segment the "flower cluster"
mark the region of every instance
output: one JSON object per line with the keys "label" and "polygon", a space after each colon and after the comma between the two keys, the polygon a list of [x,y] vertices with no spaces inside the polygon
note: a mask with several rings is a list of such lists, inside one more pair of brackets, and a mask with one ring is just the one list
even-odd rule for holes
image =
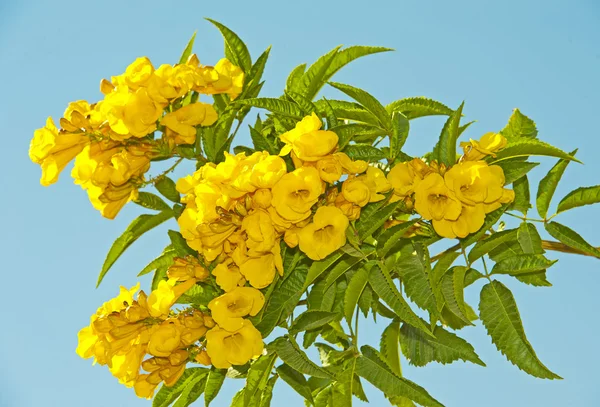
{"label": "flower cluster", "polygon": [[434,162],[429,165],[417,157],[411,161],[398,164],[391,169],[387,177],[394,189],[394,200],[403,200],[425,219],[431,221],[435,230],[440,236],[448,238],[464,237],[479,230],[483,225],[486,214],[497,209],[503,204],[514,201],[514,191],[504,188],[505,178],[502,168],[496,165],[490,165],[481,159],[489,155],[493,156],[506,145],[506,139],[500,134],[488,133],[478,141],[471,140],[461,144],[464,150],[464,154],[457,164],[448,168]]}
{"label": "flower cluster", "polygon": [[[105,217],[113,219],[128,201],[136,198],[138,189],[144,182],[144,175],[148,170],[153,159],[173,156],[173,148],[179,144],[194,144],[196,137],[196,126],[210,126],[217,120],[217,114],[212,105],[196,101],[199,94],[227,94],[234,99],[241,91],[244,78],[242,71],[226,59],[219,61],[216,66],[201,66],[196,56],[192,55],[185,64],[170,65],[166,64],[155,69],[147,57],[139,58],[130,65],[123,74],[101,82],[100,89],[104,96],[104,100],[91,104],[86,101],[71,102],[59,122],[60,128],[48,117],[46,126],[35,131],[29,152],[31,160],[41,165],[42,171],[41,184],[47,186],[57,181],[60,173],[71,160],[76,159],[72,177],[87,192],[92,204]],[[162,132],[162,138],[154,138],[157,130]]]}

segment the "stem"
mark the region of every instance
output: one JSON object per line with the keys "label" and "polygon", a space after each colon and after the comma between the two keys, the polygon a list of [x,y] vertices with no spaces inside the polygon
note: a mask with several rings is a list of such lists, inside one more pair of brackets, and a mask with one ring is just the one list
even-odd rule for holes
{"label": "stem", "polygon": [[358,350],[358,343],[359,323],[359,316],[360,312],[357,306],[356,311],[355,321],[354,338],[354,344]]}
{"label": "stem", "polygon": [[481,257],[484,268],[485,274],[484,276],[491,282],[492,282],[484,257]]}
{"label": "stem", "polygon": [[520,219],[524,221],[527,221],[544,223],[547,221],[540,219],[533,219],[525,217],[524,217],[507,212],[505,212],[507,215]]}
{"label": "stem", "polygon": [[173,165],[163,172],[157,176],[151,178],[142,184],[142,186],[146,186],[147,185],[152,184],[162,177],[171,172],[184,160],[184,157],[180,157]]}

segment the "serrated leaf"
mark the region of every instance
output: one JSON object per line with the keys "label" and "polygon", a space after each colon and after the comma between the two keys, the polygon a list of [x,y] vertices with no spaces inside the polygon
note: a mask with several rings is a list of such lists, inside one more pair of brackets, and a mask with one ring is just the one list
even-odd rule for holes
{"label": "serrated leaf", "polygon": [[514,110],[506,126],[500,133],[508,139],[517,138],[536,138],[538,133],[535,122],[520,112],[519,109],[514,109]]}
{"label": "serrated leaf", "polygon": [[209,407],[210,404],[215,398],[218,394],[223,384],[226,377],[226,369],[213,369],[209,372],[206,383],[204,391],[205,407]]}
{"label": "serrated leaf", "polygon": [[434,315],[439,315],[438,306],[434,290],[433,277],[431,269],[431,264],[427,247],[419,242],[411,242],[402,249],[400,257],[397,262],[395,267],[400,275],[404,286],[404,290],[409,298],[418,306]]}
{"label": "serrated leaf", "polygon": [[509,209],[513,210],[517,210],[521,212],[525,215],[527,215],[528,210],[532,207],[531,203],[530,194],[530,188],[528,179],[527,174],[513,183],[513,189],[515,193],[514,201],[510,204]]}
{"label": "serrated leaf", "polygon": [[481,320],[497,349],[506,356],[509,361],[530,375],[541,378],[552,379],[561,379],[561,377],[550,371],[538,358],[526,337],[519,312],[513,296],[510,290],[498,281],[492,281],[482,288],[479,308]]}
{"label": "serrated leaf", "polygon": [[566,245],[575,249],[579,250],[596,257],[600,258],[600,250],[587,242],[578,233],[566,226],[556,222],[552,222],[548,223],[545,223],[545,229],[550,235]]}
{"label": "serrated leaf", "polygon": [[151,290],[153,291],[157,289],[160,282],[160,281],[168,279],[167,278],[167,269],[169,269],[165,266],[164,266],[157,268],[154,274],[151,285]]}
{"label": "serrated leaf", "polygon": [[392,132],[390,136],[390,160],[392,163],[400,153],[401,149],[404,145],[408,137],[410,127],[408,118],[400,112],[394,112],[392,116],[392,121],[393,125]]}
{"label": "serrated leaf", "polygon": [[300,107],[303,111],[305,115],[309,115],[317,112],[315,105],[309,100],[302,95],[298,93],[290,91],[285,91],[285,95]]}
{"label": "serrated leaf", "polygon": [[[376,116],[359,104],[354,102],[339,100],[329,99],[328,102],[334,111],[336,116],[340,120],[354,121],[372,125],[378,127],[382,127]],[[319,100],[314,103],[320,111],[324,102]]]}
{"label": "serrated leaf", "polygon": [[161,224],[173,217],[173,211],[171,210],[160,212],[154,215],[143,214],[136,218],[127,228],[122,235],[117,238],[112,245],[106,257],[97,281],[97,287],[99,286],[106,274],[112,266],[131,244],[137,240],[141,236],[148,231]]}
{"label": "serrated leaf", "polygon": [[335,285],[328,285],[325,279],[322,279],[315,283],[310,291],[307,296],[307,308],[311,310],[331,311],[333,304],[336,289]]}
{"label": "serrated leaf", "polygon": [[304,284],[304,289],[308,288],[317,278],[337,261],[341,258],[343,254],[339,252],[334,252],[326,258],[320,261],[312,262],[308,272],[306,280]]}
{"label": "serrated leaf", "polygon": [[[356,224],[356,228],[359,238],[362,240],[370,236],[387,221],[394,212],[399,205],[399,201],[384,206],[380,208],[374,213],[369,216],[364,217],[359,219]],[[363,216],[365,213],[363,211]]]}
{"label": "serrated leaf", "polygon": [[250,54],[244,42],[240,39],[238,35],[222,24],[209,18],[205,18],[219,29],[225,41],[226,57],[235,65],[241,68],[245,74],[246,73],[250,72],[252,63]]}
{"label": "serrated leaf", "polygon": [[324,55],[317,59],[317,61],[311,65],[303,75],[301,79],[293,90],[300,92],[304,96],[311,101],[315,97],[319,90],[328,80],[325,76],[328,69],[336,56],[337,52],[342,46],[338,46]]}
{"label": "serrated leaf", "polygon": [[491,274],[503,274],[516,275],[533,273],[542,271],[553,265],[557,260],[552,261],[539,254],[523,254],[516,256],[506,258],[496,263],[492,270]]}
{"label": "serrated leaf", "polygon": [[208,369],[204,368],[187,368],[184,372],[180,379],[171,387],[164,386],[163,384],[154,397],[152,403],[152,407],[167,407],[173,403],[189,384],[197,378],[204,376],[208,373]]}
{"label": "serrated leaf", "polygon": [[252,66],[249,74],[247,75],[246,82],[253,80],[257,84],[262,78],[267,61],[271,50],[271,46],[269,46],[259,57]]}
{"label": "serrated leaf", "polygon": [[386,366],[379,358],[375,350],[365,345],[361,349],[363,355],[357,358],[356,363],[356,373],[360,376],[364,378],[384,393],[386,396],[391,397],[397,396],[402,397],[406,397],[416,402],[425,407],[442,407],[444,406],[428,394],[426,390],[414,383],[404,378],[399,377],[389,370]]}
{"label": "serrated leaf", "polygon": [[261,356],[251,364],[246,380],[246,384],[244,388],[243,402],[243,406],[247,406],[252,399],[256,398],[260,399],[260,395],[267,385],[268,380],[277,357],[276,353],[271,353]]}
{"label": "serrated leaf", "polygon": [[299,119],[304,116],[302,109],[297,105],[295,103],[280,99],[272,98],[249,98],[251,99],[236,100],[234,103],[246,106],[250,106],[267,110],[273,113],[292,118]]}
{"label": "serrated leaf", "polygon": [[176,257],[176,253],[174,249],[170,248],[169,250],[165,249],[162,254],[153,260],[140,271],[137,276],[141,276],[149,273],[155,270],[160,267],[169,267],[173,263],[173,259]]}
{"label": "serrated leaf", "polygon": [[542,246],[542,241],[536,227],[532,223],[523,222],[520,226],[518,230],[517,237],[520,244],[522,248],[524,253],[529,254],[542,254],[545,252]]}
{"label": "serrated leaf", "polygon": [[464,298],[465,278],[468,268],[464,266],[455,266],[441,279],[441,290],[447,309],[467,325],[473,325]]}
{"label": "serrated leaf", "polygon": [[303,331],[315,329],[327,324],[332,321],[336,320],[340,317],[338,313],[318,310],[307,310],[298,316],[294,321],[292,325],[289,329],[289,332],[292,334]]}
{"label": "serrated leaf", "polygon": [[561,150],[549,144],[533,138],[516,138],[509,141],[506,147],[496,153],[496,157],[491,160],[490,165],[498,163],[502,161],[517,157],[540,156],[549,156],[579,162],[576,158]]}
{"label": "serrated leaf", "polygon": [[356,160],[363,160],[369,162],[376,162],[381,160],[385,158],[385,154],[379,149],[368,144],[351,144],[353,145],[348,145],[344,148],[343,152],[347,154],[351,159]]}
{"label": "serrated leaf", "polygon": [[[538,213],[542,219],[546,219],[548,210],[553,196],[558,184],[562,177],[570,161],[560,159],[553,167],[540,181],[538,187],[536,201],[536,206]],[[569,154],[574,156],[578,150],[575,150]]]}
{"label": "serrated leaf", "polygon": [[388,273],[380,267],[375,266],[370,269],[369,280],[370,285],[378,296],[383,300],[402,321],[412,325],[430,335],[431,333],[428,326],[415,314],[401,294]]}
{"label": "serrated leaf", "polygon": [[447,252],[442,255],[437,261],[434,266],[432,272],[432,283],[435,285],[439,284],[439,283],[442,278],[452,265],[456,259],[456,258],[460,256],[459,252],[453,251],[455,252]]}
{"label": "serrated leaf", "polygon": [[173,248],[178,257],[184,257],[188,255],[196,256],[197,252],[191,248],[190,248],[185,239],[181,234],[181,233],[173,230],[169,230],[168,233]]}
{"label": "serrated leaf", "polygon": [[456,161],[456,146],[459,134],[460,119],[462,115],[462,111],[464,106],[464,102],[462,102],[458,109],[451,113],[443,128],[439,139],[433,151],[433,159],[448,166],[454,165]]}
{"label": "serrated leaf", "polygon": [[312,404],[314,405],[314,400],[309,386],[304,375],[298,372],[286,364],[282,364],[276,368],[277,372],[283,381],[285,382],[301,396]]}
{"label": "serrated leaf", "polygon": [[332,378],[331,374],[311,361],[308,357],[299,347],[294,338],[290,337],[285,338],[281,337],[274,341],[274,348],[279,358],[288,365],[297,371],[301,373],[317,377],[326,378]]}
{"label": "serrated leaf", "polygon": [[181,197],[179,193],[176,188],[176,185],[174,181],[168,177],[163,175],[156,181],[155,181],[154,185],[159,192],[168,199],[176,203],[180,203]]}
{"label": "serrated leaf", "polygon": [[192,36],[188,42],[179,60],[179,64],[185,64],[192,53],[193,47],[195,40],[197,32],[194,32]]}
{"label": "serrated leaf", "polygon": [[377,237],[377,253],[379,257],[384,258],[401,237],[419,220],[417,219],[413,219],[397,225],[391,227],[387,229]]}
{"label": "serrated leaf", "polygon": [[[377,126],[361,123],[348,123],[338,125],[330,129],[338,135],[339,140],[338,145],[341,150],[345,150],[347,148],[350,141],[360,142],[366,140],[373,140],[380,136],[387,135],[386,131]],[[384,153],[375,152],[368,148],[367,151],[363,153],[377,160],[382,159],[376,157],[385,157]],[[351,154],[360,154],[361,151],[353,152],[351,147]],[[358,145],[367,145],[359,143]]]}
{"label": "serrated leaf", "polygon": [[479,231],[472,234],[463,239],[460,239],[461,247],[465,248],[478,241],[484,236],[493,225],[495,225],[507,209],[509,205],[505,204],[493,212],[487,214],[483,225]]}
{"label": "serrated leaf", "polygon": [[336,263],[328,274],[325,281],[325,286],[326,288],[337,281],[340,277],[350,270],[356,265],[360,263],[364,258],[353,257],[349,255],[344,255],[337,264]]}
{"label": "serrated leaf", "polygon": [[[400,321],[395,319],[383,330],[380,341],[380,353],[387,366],[397,375],[402,376],[400,364],[399,347]],[[420,332],[419,330],[415,329],[415,330]]]}
{"label": "serrated leaf", "polygon": [[[326,118],[327,124],[327,129],[331,131],[334,127],[338,126],[339,123],[335,114],[335,112],[332,107],[329,103],[327,99],[323,97],[323,101],[322,110],[319,111],[322,112]],[[338,146],[342,147],[341,146],[341,145],[338,141]]]}
{"label": "serrated leaf", "polygon": [[256,151],[266,151],[275,156],[278,152],[277,150],[265,136],[261,133],[253,128],[249,126],[250,134],[254,147]]}
{"label": "serrated leaf", "polygon": [[351,326],[353,316],[360,297],[368,281],[369,271],[362,266],[351,278],[346,289],[344,299],[344,315],[349,326]]}
{"label": "serrated leaf", "polygon": [[375,116],[382,128],[392,132],[393,126],[390,114],[385,109],[378,100],[367,92],[363,90],[349,85],[333,82],[329,82],[330,85],[341,91],[358,102],[361,105]]}
{"label": "serrated leaf", "polygon": [[511,229],[495,233],[482,240],[478,241],[474,247],[470,250],[468,257],[469,262],[473,263],[480,258],[485,255],[491,252],[503,243],[510,241],[516,241],[517,237],[518,229]]}
{"label": "serrated leaf", "polygon": [[193,403],[203,394],[207,377],[206,373],[204,375],[195,377],[184,389],[181,394],[173,405],[173,407],[188,407]]}
{"label": "serrated leaf", "polygon": [[158,196],[154,194],[147,192],[142,191],[138,193],[138,197],[133,202],[139,205],[146,208],[155,210],[160,211],[170,210],[172,208]]}
{"label": "serrated leaf", "polygon": [[267,382],[267,384],[261,395],[261,399],[259,407],[270,407],[274,388],[276,382],[279,376],[275,375],[274,374]]}
{"label": "serrated leaf", "polygon": [[425,335],[420,331],[407,324],[403,324],[400,333],[400,343],[403,353],[412,365],[421,367],[433,361],[444,364],[448,364],[458,360],[468,361],[485,367],[485,363],[478,356],[475,352],[473,346],[463,339],[439,326],[435,327],[434,332],[435,338]]}
{"label": "serrated leaf", "polygon": [[505,160],[507,161],[502,161],[496,164],[502,168],[504,173],[505,179],[505,185],[511,184],[525,175],[534,168],[539,165],[539,163],[522,161],[517,161]]}
{"label": "serrated leaf", "polygon": [[558,204],[557,213],[560,213],[570,209],[587,205],[598,203],[600,202],[600,185],[595,186],[587,187],[581,187],[574,190],[567,194]]}
{"label": "serrated leaf", "polygon": [[210,285],[196,284],[178,298],[176,302],[178,304],[190,304],[207,306],[210,301],[219,295],[218,291]]}
{"label": "serrated leaf", "polygon": [[400,112],[405,115],[408,119],[412,119],[426,116],[441,115],[445,115],[450,116],[453,112],[453,110],[441,103],[437,101],[423,97],[412,97],[395,101],[387,105],[386,109],[389,113]]}
{"label": "serrated leaf", "polygon": [[306,68],[306,62],[295,67],[292,71],[288,77],[286,81],[286,90],[293,90],[297,85],[301,79],[303,75]]}

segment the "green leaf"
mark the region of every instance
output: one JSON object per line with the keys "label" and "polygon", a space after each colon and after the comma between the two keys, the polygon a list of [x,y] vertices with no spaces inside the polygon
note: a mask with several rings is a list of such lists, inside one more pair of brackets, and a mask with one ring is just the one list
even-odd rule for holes
{"label": "green leaf", "polygon": [[163,384],[154,397],[152,403],[152,407],[167,407],[173,403],[190,383],[194,381],[199,377],[201,378],[208,374],[208,369],[204,368],[187,368],[184,372],[180,379],[171,387],[164,386]]}
{"label": "green leaf", "polygon": [[255,83],[258,83],[262,78],[267,61],[271,50],[271,46],[269,46],[259,57],[252,66],[249,74],[247,78],[247,82],[251,80]]}
{"label": "green leaf", "polygon": [[267,384],[265,388],[262,393],[261,399],[259,407],[270,407],[273,394],[273,390],[278,377],[277,375],[273,375],[267,382]]}
{"label": "green leaf", "polygon": [[173,407],[187,407],[196,401],[203,393],[205,388],[206,378],[206,374],[195,377],[184,389],[179,397],[173,405]]}
{"label": "green leaf", "polygon": [[449,311],[457,317],[467,325],[473,325],[471,321],[470,315],[464,298],[465,278],[468,268],[464,266],[455,266],[442,278],[441,285],[441,289],[445,304]]}
{"label": "green leaf", "polygon": [[515,157],[542,156],[548,156],[580,162],[580,161],[571,155],[549,144],[533,138],[516,138],[509,141],[505,148],[497,152],[495,158],[491,159],[490,165],[498,163]]}
{"label": "green leaf", "polygon": [[463,339],[437,325],[433,332],[436,337],[426,336],[420,331],[407,324],[403,324],[400,333],[400,343],[402,352],[412,365],[421,367],[433,361],[444,364],[448,364],[458,360],[469,362],[483,366],[487,365],[478,357],[472,345]]}
{"label": "green leaf", "polygon": [[595,186],[587,187],[581,187],[574,190],[567,194],[558,204],[557,213],[560,213],[570,209],[587,205],[598,203],[600,202],[600,185]]}
{"label": "green leaf", "polygon": [[385,154],[379,149],[368,144],[354,144],[352,145],[348,145],[344,148],[343,152],[347,154],[351,159],[356,160],[363,160],[369,162],[376,162],[381,160],[385,158]]}
{"label": "green leaf", "polygon": [[249,126],[250,134],[254,147],[256,151],[266,151],[273,155],[279,154],[277,150],[267,138],[261,133],[253,128]]}
{"label": "green leaf", "polygon": [[216,289],[209,285],[200,284],[196,284],[178,298],[176,302],[178,304],[192,304],[200,306],[207,306],[210,301],[219,295],[219,293]]}
{"label": "green leaf", "polygon": [[513,113],[509,119],[508,123],[504,129],[500,133],[508,139],[521,138],[528,138],[532,139],[536,138],[538,133],[535,122],[520,112],[519,109],[514,109]]}
{"label": "green leaf", "polygon": [[277,372],[283,381],[285,382],[300,395],[309,402],[314,405],[314,401],[311,390],[306,379],[304,375],[298,372],[292,368],[288,365],[284,363],[276,368]]}
{"label": "green leaf", "polygon": [[174,257],[176,257],[176,251],[169,246],[163,252],[162,254],[153,260],[138,273],[138,277],[149,273],[161,267],[169,267],[173,262]]}
{"label": "green leaf", "polygon": [[181,203],[181,197],[179,193],[176,188],[176,184],[173,180],[168,177],[163,175],[156,181],[155,181],[154,185],[159,192],[168,199],[176,203]]}
{"label": "green leaf", "polygon": [[339,259],[342,257],[342,253],[338,252],[334,252],[326,258],[320,261],[312,262],[308,272],[306,280],[304,284],[304,289],[308,288],[318,277],[330,267]]}
{"label": "green leaf", "polygon": [[398,241],[419,219],[414,219],[409,221],[399,224],[387,229],[377,237],[377,253],[379,257],[384,258],[393,247]]}
{"label": "green leaf", "polygon": [[311,65],[303,75],[301,79],[293,90],[296,90],[309,100],[313,99],[321,88],[328,80],[325,76],[328,69],[336,56],[337,52],[342,46],[338,46],[326,54],[320,57],[316,62]]}
{"label": "green leaf", "polygon": [[[369,124],[377,127],[381,127],[378,118],[358,103],[348,101],[336,100],[330,100],[327,101],[335,112],[336,117],[340,120],[346,120],[359,122]],[[315,102],[315,104],[320,111],[324,103],[321,99]]]}
{"label": "green leaf", "polygon": [[291,90],[295,89],[298,85],[297,85],[302,78],[303,75],[306,68],[306,63],[303,63],[294,68],[288,77],[286,81],[286,86],[285,90]]}
{"label": "green leaf", "polygon": [[300,107],[305,115],[309,115],[317,112],[317,109],[313,103],[302,95],[298,93],[290,91],[285,91],[285,95]]}
{"label": "green leaf", "polygon": [[301,108],[295,103],[275,98],[249,98],[251,99],[237,100],[233,103],[269,110],[268,111],[288,117],[296,119],[303,118],[304,114]]}
{"label": "green leaf", "polygon": [[274,348],[279,358],[292,368],[301,373],[316,377],[327,378],[332,378],[331,374],[311,361],[305,353],[301,350],[293,337],[289,337],[285,338],[281,337],[274,341]]}
{"label": "green leaf", "polygon": [[194,32],[192,36],[188,42],[179,60],[179,64],[185,64],[192,53],[193,47],[195,40],[197,32]]}
{"label": "green leaf", "polygon": [[525,215],[527,215],[528,210],[532,207],[530,197],[530,188],[528,179],[527,174],[513,183],[513,189],[515,193],[514,201],[510,204],[509,209],[513,210],[517,210],[521,212]]}
{"label": "green leaf", "polygon": [[332,321],[339,319],[339,314],[335,312],[331,312],[318,310],[307,310],[298,316],[294,321],[292,325],[289,329],[290,334],[294,334],[303,331],[315,329],[327,324]]}
{"label": "green leaf", "polygon": [[400,257],[397,262],[395,267],[400,275],[403,283],[406,294],[417,306],[428,311],[434,315],[439,315],[438,306],[434,292],[433,278],[431,268],[431,264],[427,247],[419,242],[411,242],[402,249]]}
{"label": "green leaf", "polygon": [[532,273],[542,271],[553,265],[557,260],[552,261],[539,254],[524,254],[522,255],[506,258],[496,263],[492,270],[491,274],[503,274],[516,275]]}
{"label": "green leaf", "polygon": [[545,223],[545,229],[551,236],[568,246],[596,257],[600,258],[600,250],[590,244],[581,237],[578,233],[566,226],[556,222],[551,222],[549,223]]}
{"label": "green leaf", "polygon": [[[539,183],[537,192],[536,205],[538,213],[542,219],[546,219],[549,207],[557,186],[563,175],[570,161],[560,159],[553,167],[542,179]],[[575,150],[569,154],[574,156],[578,150]]]}
{"label": "green leaf", "polygon": [[434,266],[432,272],[432,284],[438,285],[440,281],[452,265],[456,259],[456,258],[460,256],[459,252],[453,251],[455,252],[447,252],[442,255],[437,261]]}
{"label": "green leaf", "polygon": [[518,229],[511,229],[495,233],[482,240],[478,241],[474,247],[470,250],[468,257],[469,262],[472,263],[483,256],[489,253],[499,246],[504,242],[513,241],[517,240]]}
{"label": "green leaf", "polygon": [[352,276],[349,282],[344,297],[344,315],[349,326],[351,326],[352,320],[359,298],[368,282],[369,272],[366,268],[362,267]]}
{"label": "green leaf", "polygon": [[527,373],[536,377],[550,379],[562,379],[557,375],[550,371],[538,358],[526,337],[518,309],[511,291],[498,281],[492,281],[482,288],[479,307],[481,319],[489,335],[499,351],[505,355],[508,360]]}
{"label": "green leaf", "polygon": [[158,196],[154,194],[147,192],[142,191],[138,193],[138,198],[133,202],[145,208],[161,211],[169,210],[172,208]]}
{"label": "green leaf", "polygon": [[333,82],[329,82],[330,85],[341,91],[358,102],[367,110],[373,114],[377,119],[380,125],[386,130],[391,131],[393,128],[392,120],[390,115],[376,98],[363,90],[352,86]]}
{"label": "green leaf", "polygon": [[277,358],[276,353],[270,353],[261,356],[251,364],[246,380],[245,390],[243,397],[243,406],[248,406],[250,401],[255,398],[260,399],[262,392],[266,388],[271,371]]}
{"label": "green leaf", "polygon": [[456,111],[452,112],[444,125],[439,139],[433,151],[433,159],[448,166],[454,165],[456,162],[456,146],[459,135],[460,118],[461,118],[464,105],[464,101]]}
{"label": "green leaf", "polygon": [[370,236],[386,222],[394,212],[399,205],[399,201],[384,206],[380,208],[374,213],[370,214],[370,216],[365,216],[365,212],[363,212],[363,217],[358,220],[356,224],[356,228],[359,238],[362,240]]}
{"label": "green leaf", "polygon": [[394,112],[392,116],[392,120],[393,124],[392,133],[390,137],[390,161],[393,162],[400,152],[406,141],[408,137],[410,128],[409,121],[406,116],[399,112]]}
{"label": "green leaf", "polygon": [[486,215],[484,224],[479,231],[472,234],[463,239],[460,239],[461,247],[465,248],[478,241],[484,236],[493,225],[495,225],[507,209],[509,205],[505,204],[503,206],[492,212]]}
{"label": "green leaf", "polygon": [[153,291],[157,289],[160,282],[167,279],[167,269],[169,269],[165,266],[164,266],[157,268],[154,274],[151,285],[151,290]]}
{"label": "green leaf", "polygon": [[542,247],[542,241],[540,236],[535,226],[530,223],[524,222],[519,226],[517,237],[520,244],[522,248],[524,253],[529,254],[543,254],[544,250]]}
{"label": "green leaf", "polygon": [[406,116],[409,120],[412,119],[426,116],[441,115],[449,116],[453,114],[453,110],[441,103],[434,100],[423,97],[412,97],[395,101],[387,105],[386,109],[390,114],[394,112],[400,112]]}
{"label": "green leaf", "polygon": [[518,161],[506,160],[507,161],[502,161],[496,164],[502,168],[504,173],[505,179],[505,186],[513,183],[525,175],[535,167],[539,165],[539,163],[522,161]]}
{"label": "green leaf", "polygon": [[173,211],[171,210],[160,212],[154,215],[143,214],[136,218],[127,228],[122,235],[117,238],[112,245],[106,257],[97,281],[97,287],[99,286],[106,274],[119,257],[124,253],[127,248],[141,236],[148,231],[173,217]]}
{"label": "green leaf", "polygon": [[[327,99],[323,97],[323,101],[322,108],[319,112],[326,117],[327,125],[327,130],[331,130],[339,124],[335,112],[332,107],[329,103]],[[343,147],[338,141],[338,145],[341,149]]]}
{"label": "green leaf", "polygon": [[181,234],[181,233],[173,230],[169,230],[168,233],[171,243],[176,254],[180,257],[184,257],[188,255],[196,256],[197,252],[191,248],[190,248],[185,239]]}
{"label": "green leaf", "polygon": [[312,310],[331,311],[333,306],[333,302],[335,295],[335,286],[328,285],[325,279],[322,279],[315,283],[310,291],[307,296],[307,309]]}
{"label": "green leaf", "polygon": [[[337,125],[329,130],[336,132],[339,138],[338,145],[341,150],[345,150],[347,148],[349,141],[354,141],[358,142],[367,140],[373,140],[380,136],[384,136],[388,133],[379,127],[374,125],[359,123],[349,123]],[[373,150],[367,149],[371,151],[367,154],[377,157],[385,157],[385,154],[378,152],[371,152]],[[382,159],[381,158],[377,158],[376,160]]]}
{"label": "green leaf", "polygon": [[307,269],[297,267],[274,291],[264,309],[263,317],[258,324],[255,324],[256,328],[260,331],[263,337],[267,337],[272,331],[281,319],[287,318],[295,308],[306,288],[304,285],[307,278]]}
{"label": "green leaf", "polygon": [[207,379],[204,391],[205,407],[209,407],[210,404],[215,398],[218,394],[222,386],[226,376],[226,369],[217,369],[213,368],[209,373]]}
{"label": "green leaf", "polygon": [[356,373],[371,383],[389,397],[399,396],[408,398],[416,402],[425,407],[442,407],[444,406],[428,394],[426,390],[414,383],[404,378],[399,377],[389,370],[385,364],[380,358],[375,349],[366,345],[361,348],[363,355],[356,359]]}
{"label": "green leaf", "polygon": [[391,369],[393,373],[399,376],[402,376],[400,363],[399,346],[400,323],[399,319],[395,319],[383,330],[380,341],[380,353],[387,366]]}
{"label": "green leaf", "polygon": [[375,292],[394,312],[402,321],[412,325],[430,335],[432,335],[427,325],[423,323],[421,319],[416,315],[402,296],[388,272],[377,266],[371,268],[369,276],[369,283]]}
{"label": "green leaf", "polygon": [[250,72],[252,63],[250,54],[244,42],[235,33],[225,26],[211,19],[207,18],[207,20],[217,27],[220,31],[225,41],[225,55],[233,64],[241,68],[245,74]]}

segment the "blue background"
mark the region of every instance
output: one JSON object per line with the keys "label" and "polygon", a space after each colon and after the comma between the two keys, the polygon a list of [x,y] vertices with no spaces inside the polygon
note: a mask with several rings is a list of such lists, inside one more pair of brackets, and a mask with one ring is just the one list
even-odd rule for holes
{"label": "blue background", "polygon": [[[342,71],[335,80],[364,88],[386,103],[403,97],[425,95],[455,107],[464,99],[466,120],[478,120],[464,136],[477,138],[485,132],[501,130],[515,106],[537,121],[541,138],[568,151],[581,146],[578,156],[586,165],[571,165],[555,196],[559,198],[577,186],[599,184],[600,164],[597,159],[600,80],[600,4],[596,1],[454,1],[450,2],[378,1],[251,1],[241,2],[159,1],[0,1],[0,118],[2,137],[0,184],[0,248],[3,280],[0,298],[0,406],[148,406],[151,402],[136,398],[133,391],[120,385],[104,367],[94,366],[75,355],[76,334],[101,303],[116,294],[119,285],[133,286],[137,272],[167,244],[166,227],[176,228],[174,222],[141,238],[113,268],[99,289],[94,289],[98,271],[110,244],[142,209],[131,203],[113,222],[103,219],[90,205],[85,193],[70,180],[68,167],[57,184],[45,189],[39,185],[40,168],[29,161],[27,151],[34,129],[43,126],[47,116],[59,117],[69,101],[78,99],[97,100],[99,79],[121,73],[136,56],[148,55],[156,65],[175,62],[193,31],[198,30],[195,50],[204,64],[213,64],[223,55],[220,33],[201,17],[211,17],[229,26],[246,41],[255,59],[269,44],[273,47],[265,75],[264,96],[280,96],[289,71],[301,62],[311,62],[338,44],[380,45],[395,48],[396,52],[366,57]],[[445,366],[434,363],[420,370],[403,363],[406,376],[422,385],[447,406],[600,406],[598,334],[598,259],[550,254],[561,261],[548,272],[553,288],[534,288],[506,278],[519,304],[526,331],[540,358],[565,380],[547,381],[532,378],[511,365],[496,351],[481,325],[463,330],[460,335],[471,341],[488,368],[460,363]],[[431,149],[443,124],[443,117],[413,120],[406,152],[419,155]],[[559,215],[558,221],[573,227],[595,245],[600,245],[598,207],[586,207]],[[278,382],[272,405],[303,406],[302,401],[284,382]],[[382,327],[363,321],[360,342],[377,345]],[[225,406],[243,382],[230,380],[214,404]],[[388,405],[381,395],[368,386],[367,391],[373,406]],[[468,289],[467,300],[476,307],[481,283]],[[532,173],[536,182],[555,161],[548,159]],[[339,95],[333,89],[325,89],[326,96]],[[237,143],[248,142],[247,133]]]}

